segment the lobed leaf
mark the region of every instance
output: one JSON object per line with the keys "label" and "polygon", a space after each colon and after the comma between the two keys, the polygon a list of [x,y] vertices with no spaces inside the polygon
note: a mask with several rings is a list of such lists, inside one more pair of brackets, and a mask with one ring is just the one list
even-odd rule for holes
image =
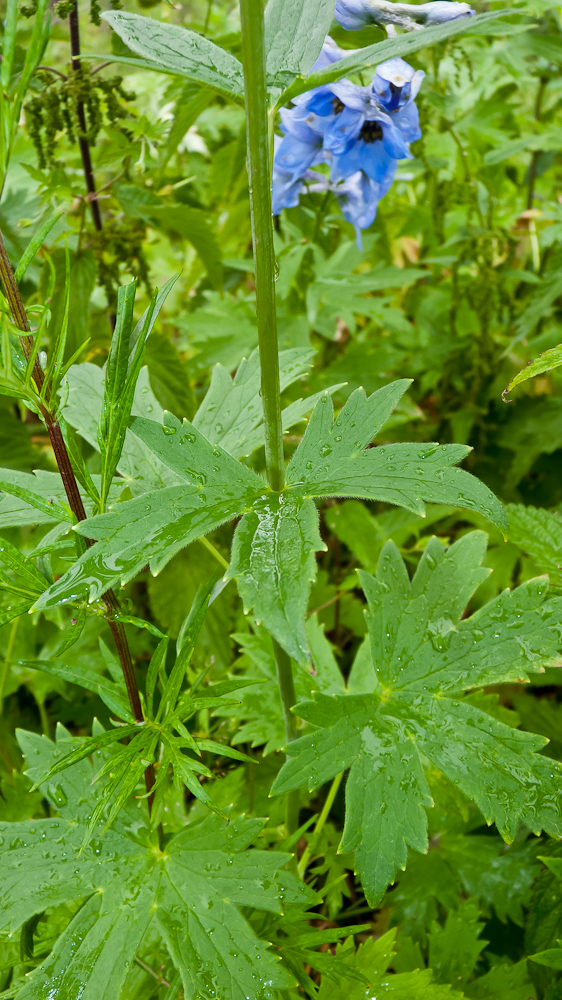
{"label": "lobed leaf", "polygon": [[461,1000],[462,994],[453,990],[450,986],[436,983],[431,970],[419,970],[412,972],[389,974],[388,970],[393,958],[396,927],[376,939],[371,937],[355,951],[349,944],[339,945],[336,951],[337,958],[350,968],[350,972],[360,973],[370,984],[366,990],[363,982],[350,981],[350,977],[335,983],[323,977],[317,1000],[361,1000],[365,997],[389,996],[396,1000]]}
{"label": "lobed leaf", "polygon": [[248,510],[259,497],[267,494],[269,488],[258,475],[236,461],[222,449],[212,446],[187,420],[182,424],[170,414],[165,414],[165,426],[140,418],[133,418],[131,428],[166,467],[173,472],[184,485],[165,488],[117,505],[114,511],[82,522],[75,529],[102,544],[91,547],[40,599],[36,607],[44,609],[86,594],[91,603],[117,581],[127,582],[149,562],[155,575],[179,551],[195,539]]}
{"label": "lobed leaf", "polygon": [[[246,850],[261,830],[262,821],[239,818],[227,824],[214,817],[188,826],[169,840],[163,853],[148,837],[141,821],[143,806],[138,806],[129,823],[107,832],[78,855],[88,815],[75,804],[89,800],[92,765],[83,761],[60,778],[76,791],[72,809],[76,818],[52,818],[31,823],[0,823],[1,897],[6,928],[12,932],[47,907],[85,899],[50,953],[15,992],[17,1000],[46,1000],[55,996],[74,1000],[79,991],[82,1000],[118,1000],[123,982],[146,933],[160,938],[180,972],[186,996],[206,992],[211,985],[235,1000],[251,997],[273,999],[275,989],[291,988],[293,981],[241,915],[240,906],[280,912],[281,886],[289,880],[298,894],[298,883],[285,873],[280,881],[278,870],[288,861],[286,853]],[[33,756],[40,745],[43,764],[53,760],[54,744],[33,734],[23,734],[22,744]]]}
{"label": "lobed leaf", "polygon": [[507,519],[501,504],[487,487],[464,470],[451,467],[465,457],[470,449],[462,445],[392,444],[364,450],[383,425],[410,383],[406,380],[400,380],[378,390],[367,398],[362,388],[354,391],[335,420],[332,401],[327,394],[320,400],[311,417],[304,436],[287,469],[287,483],[297,495],[315,497],[330,496],[359,497],[393,503],[422,516],[425,511],[424,501],[466,507],[483,514],[503,529],[507,528]]}
{"label": "lobed leaf", "polygon": [[288,745],[288,758],[272,788],[277,794],[306,784],[314,789],[344,769],[351,768],[346,790],[346,815],[341,851],[356,849],[356,861],[369,903],[375,904],[406,859],[406,845],[423,852],[428,842],[425,809],[432,804],[424,773],[428,761],[478,806],[487,822],[495,822],[504,839],[512,842],[521,822],[536,834],[543,828],[557,837],[562,831],[562,766],[537,752],[544,746],[543,738],[513,729],[462,698],[462,692],[482,685],[521,679],[556,658],[560,599],[545,600],[545,581],[532,581],[487,603],[469,618],[461,618],[467,599],[483,578],[480,564],[485,550],[481,533],[474,532],[458,541],[445,553],[437,539],[428,545],[411,583],[395,544],[388,542],[383,549],[375,577],[361,573],[368,603],[368,620],[372,661],[371,692],[330,697],[320,693],[295,708],[298,715],[317,729]]}

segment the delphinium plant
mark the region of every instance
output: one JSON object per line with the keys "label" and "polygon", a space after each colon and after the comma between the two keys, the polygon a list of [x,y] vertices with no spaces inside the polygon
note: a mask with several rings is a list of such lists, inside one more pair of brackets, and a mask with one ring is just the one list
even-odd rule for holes
{"label": "delphinium plant", "polygon": [[[217,365],[197,407],[189,395],[183,413],[163,408],[143,365],[159,315],[174,297],[179,276],[173,273],[139,310],[137,283],[98,268],[110,345],[103,369],[89,360],[70,334],[74,243],[63,251],[64,288],[55,309],[56,269],[50,263],[27,304],[24,279],[60,218],[50,213],[18,257],[14,240],[1,244],[3,393],[44,430],[57,468],[0,470],[2,624],[10,630],[2,677],[2,694],[9,669],[26,670],[94,694],[101,720],[48,734],[20,727],[17,736],[27,778],[6,783],[6,818],[0,827],[2,925],[7,951],[3,996],[21,1000],[128,1000],[136,997],[235,1000],[298,996],[427,998],[556,996],[561,949],[535,932],[540,906],[528,924],[530,969],[516,946],[483,961],[482,915],[520,927],[541,851],[547,856],[542,885],[557,913],[562,791],[560,762],[542,752],[547,741],[501,702],[501,692],[552,671],[559,655],[562,602],[543,576],[524,574],[521,584],[471,603],[488,578],[486,529],[507,536],[508,513],[488,486],[459,465],[472,450],[465,444],[391,440],[410,379],[387,380],[371,393],[357,387],[339,402],[340,382],[283,405],[280,397],[308,370],[311,351],[278,343],[276,286],[284,275],[276,257],[287,210],[314,199],[314,246],[332,193],[360,243],[421,132],[415,100],[425,75],[404,59],[467,31],[497,31],[498,10],[482,14],[452,0],[413,5],[371,0],[299,0],[240,0],[240,35],[225,33],[222,45],[198,32],[119,9],[101,15],[119,39],[107,60],[188,81],[190,109],[179,127],[186,133],[214,94],[246,112],[235,150],[246,152],[253,263],[241,262],[251,275],[258,348],[232,368]],[[404,520],[379,533],[360,578],[367,632],[339,662],[309,602],[325,543],[317,513],[335,498],[392,506]],[[28,51],[15,54],[17,7],[8,5],[2,66],[3,168],[8,171],[27,85],[40,66],[49,31],[45,6],[38,5]],[[146,605],[145,590],[195,542],[204,551],[203,578],[177,628],[164,630]],[[183,178],[172,185],[179,202],[165,206],[166,186],[145,190],[144,221],[160,217],[172,232],[185,224],[212,281],[214,237],[198,207],[179,200]],[[101,186],[93,186],[90,144],[98,135],[80,121],[82,90],[69,88],[57,106],[70,138],[78,141],[94,228],[102,233]],[[212,616],[234,581],[248,619],[235,636],[241,657],[217,669],[224,620]],[[456,512],[467,519],[457,538],[426,537],[414,553],[402,545],[404,526]],[[386,26],[388,38],[348,51],[327,35],[335,16],[343,32]],[[47,635],[38,656],[18,649],[18,622],[30,620]],[[43,151],[45,117],[34,95],[29,114],[35,146]],[[68,12],[75,63],[78,9],[74,4]],[[278,752],[273,767],[253,749],[263,745]],[[43,164],[57,168],[51,131]],[[204,635],[212,652],[204,664],[196,653]],[[288,436],[310,414],[302,435]]]}

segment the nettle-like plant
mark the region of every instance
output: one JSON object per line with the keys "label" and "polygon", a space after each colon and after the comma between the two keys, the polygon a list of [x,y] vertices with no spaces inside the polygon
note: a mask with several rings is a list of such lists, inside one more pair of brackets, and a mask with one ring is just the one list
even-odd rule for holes
{"label": "nettle-like plant", "polygon": [[[325,88],[299,106],[316,130],[302,145],[339,156],[334,130],[344,122],[366,147],[383,141],[397,88],[396,77],[381,76],[376,113],[346,105],[336,81],[486,22],[496,14],[451,20],[439,13],[444,4],[406,5],[338,2],[340,15],[416,28],[418,20],[446,22],[384,41],[312,70],[334,14],[334,0],[269,0],[264,16],[260,0],[241,0],[243,61],[197,34],[117,10],[104,17],[147,68],[177,73],[246,107],[259,346],[233,377],[219,365],[195,418],[181,421],[161,408],[142,369],[143,349],[174,279],[154,295],[149,308],[135,325],[135,283],[120,288],[113,338],[105,372],[92,364],[63,363],[68,325],[68,289],[63,321],[51,337],[50,357],[41,348],[49,307],[25,308],[17,286],[53,221],[38,233],[14,272],[2,244],[0,266],[4,288],[2,393],[20,398],[46,425],[60,473],[0,471],[1,526],[49,525],[39,545],[24,556],[6,540],[0,545],[1,585],[14,598],[1,623],[28,612],[56,615],[66,630],[51,658],[30,665],[97,692],[119,723],[77,741],[61,726],[55,743],[28,732],[18,735],[30,777],[50,805],[48,818],[0,825],[2,920],[11,934],[23,927],[26,942],[45,910],[66,905],[67,922],[39,965],[4,994],[22,1000],[118,1000],[138,952],[157,941],[169,979],[156,975],[159,996],[239,1000],[288,995],[299,989],[327,1000],[370,989],[403,997],[452,997],[449,987],[432,983],[430,971],[388,975],[393,933],[363,945],[352,962],[349,942],[333,955],[316,949],[366,928],[356,924],[327,930],[310,925],[320,896],[304,879],[313,844],[295,865],[292,853],[299,838],[300,791],[333,781],[315,833],[318,838],[346,771],[346,819],[340,851],[354,853],[368,903],[377,904],[406,861],[407,847],[426,852],[435,773],[459,790],[510,843],[521,827],[562,837],[560,765],[539,753],[545,740],[510,727],[482,687],[523,680],[555,660],[560,638],[561,600],[548,597],[542,577],[492,600],[466,619],[462,612],[489,570],[482,568],[487,536],[474,530],[446,550],[437,539],[429,542],[412,580],[394,543],[384,546],[375,577],[362,572],[369,632],[345,681],[322,633],[305,619],[321,541],[315,499],[345,497],[381,501],[423,516],[426,503],[447,504],[477,512],[505,530],[507,517],[491,490],[457,465],[470,450],[462,444],[372,444],[410,383],[403,379],[368,395],[356,389],[335,417],[330,390],[281,408],[281,393],[305,371],[311,352],[277,349],[270,155],[276,111],[312,88]],[[261,662],[275,670],[279,692],[263,695],[263,720],[273,744],[285,743],[287,758],[270,791],[286,797],[285,824],[272,839],[261,820],[241,814],[209,795],[206,784],[229,759],[252,762],[252,758],[195,728],[198,713],[236,716],[237,690],[250,687],[247,675],[212,683],[188,669],[208,607],[232,578],[255,622]],[[174,647],[153,623],[127,614],[114,591],[148,566],[155,575],[182,549],[199,538],[222,566],[199,591]],[[103,654],[111,677],[61,660],[94,614],[106,617],[116,648]],[[125,630],[125,624],[150,630],[159,638],[140,693]],[[367,201],[378,198],[392,168],[377,152],[377,167],[362,159]],[[187,793],[193,805],[179,833],[165,826],[172,795]],[[237,519],[229,565],[205,535]],[[277,161],[277,184],[302,191],[306,172],[303,150],[294,173]],[[286,468],[282,434],[312,411],[306,430]],[[76,434],[99,453],[99,474],[89,473]],[[266,479],[243,461],[265,443]],[[71,565],[55,580],[49,558],[53,554]],[[324,976],[319,991],[310,968]]]}

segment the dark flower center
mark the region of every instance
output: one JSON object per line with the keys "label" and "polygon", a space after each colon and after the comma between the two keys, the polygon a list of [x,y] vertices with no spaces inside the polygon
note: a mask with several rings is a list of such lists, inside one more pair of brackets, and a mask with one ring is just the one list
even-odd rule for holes
{"label": "dark flower center", "polygon": [[338,98],[336,96],[332,102],[333,112],[336,116],[340,114],[345,110],[345,104]]}
{"label": "dark flower center", "polygon": [[359,138],[363,140],[364,142],[369,144],[382,139],[383,133],[381,125],[375,121],[366,121],[363,126],[359,134]]}

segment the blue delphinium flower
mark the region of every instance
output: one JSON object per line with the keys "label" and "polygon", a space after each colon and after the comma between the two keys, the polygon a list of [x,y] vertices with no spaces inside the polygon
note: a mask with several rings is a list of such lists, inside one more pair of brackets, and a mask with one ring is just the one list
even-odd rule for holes
{"label": "blue delphinium flower", "polygon": [[[360,230],[372,224],[380,200],[391,187],[399,159],[410,158],[409,144],[421,136],[417,110],[414,101],[424,76],[424,72],[416,71],[402,59],[391,59],[377,67],[370,86],[359,86],[343,80],[316,88],[294,99],[294,107],[281,111],[283,137],[276,137],[274,157],[273,192],[273,213],[278,214],[282,208],[296,207],[305,182],[312,182],[309,190],[332,190],[339,202],[345,218],[353,224],[359,239]],[[340,58],[343,52],[328,38],[315,68],[321,68]],[[330,180],[309,169],[323,161],[331,166]]]}
{"label": "blue delphinium flower", "polygon": [[[361,231],[370,227],[375,220],[379,201],[385,192],[379,184],[360,170],[346,179],[335,182],[316,174],[316,182],[308,184],[308,190],[312,192],[320,192],[331,190],[337,199],[344,218],[354,226],[358,249],[362,250],[362,236]],[[314,171],[310,171],[309,175],[314,175]]]}
{"label": "blue delphinium flower", "polygon": [[394,175],[396,160],[410,157],[409,144],[420,137],[418,114],[413,102],[424,77],[423,71],[415,71],[403,59],[391,59],[378,67],[370,87],[361,87],[344,80],[318,88],[302,98],[297,98],[297,108],[301,115],[308,111],[314,114],[315,129],[323,131],[323,150],[332,154],[332,176],[334,180],[346,179],[361,169],[373,180],[385,186],[390,175]]}
{"label": "blue delphinium flower", "polygon": [[400,24],[404,27],[416,28],[418,22],[426,26],[442,23],[462,17],[473,16],[474,12],[469,4],[455,0],[432,0],[426,3],[418,4],[395,3],[388,0],[336,0],[335,9],[335,18],[346,30],[359,30],[369,24]]}
{"label": "blue delphinium flower", "polygon": [[275,167],[284,173],[289,174],[294,178],[302,175],[310,166],[323,160],[323,137],[325,125],[315,113],[305,107],[298,107],[293,109],[281,109],[281,128],[284,133],[282,140],[276,144],[274,163]]}
{"label": "blue delphinium flower", "polygon": [[[387,111],[396,111],[413,101],[417,95],[425,75],[423,71],[414,71],[412,67],[401,58],[397,57],[386,61],[377,67],[372,83],[372,93],[377,102]],[[450,0],[443,0],[444,3]]]}

